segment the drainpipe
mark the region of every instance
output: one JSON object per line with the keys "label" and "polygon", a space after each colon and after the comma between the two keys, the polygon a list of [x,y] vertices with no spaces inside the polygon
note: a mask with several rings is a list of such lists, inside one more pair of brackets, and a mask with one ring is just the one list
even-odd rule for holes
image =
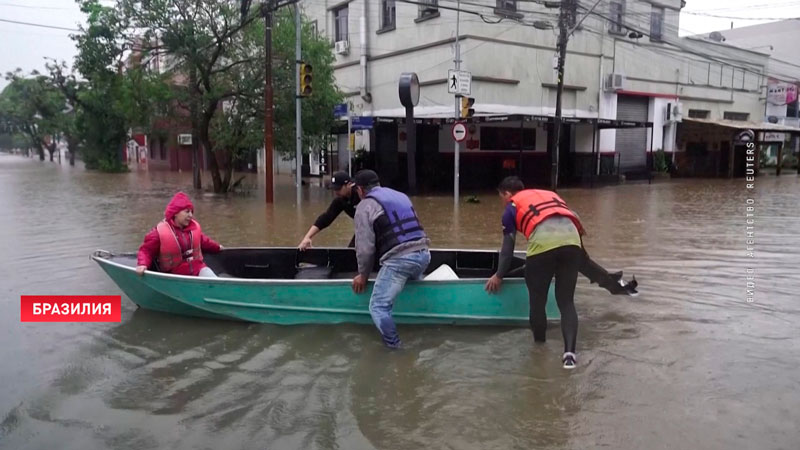
{"label": "drainpipe", "polygon": [[361,14],[359,23],[360,33],[360,59],[361,77],[360,94],[362,99],[367,103],[371,103],[371,95],[367,90],[367,48],[368,44],[367,39],[367,19],[368,15],[367,6],[369,0],[363,0],[362,3]]}

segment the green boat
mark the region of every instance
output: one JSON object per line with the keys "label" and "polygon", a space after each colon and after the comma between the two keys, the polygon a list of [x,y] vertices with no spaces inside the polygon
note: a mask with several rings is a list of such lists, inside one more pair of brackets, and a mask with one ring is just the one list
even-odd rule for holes
{"label": "green boat", "polygon": [[[174,314],[241,321],[287,325],[300,324],[372,323],[368,308],[375,272],[371,275],[365,292],[356,296],[350,287],[357,270],[355,250],[339,248],[315,248],[301,252],[294,248],[226,248],[222,253],[204,256],[206,264],[218,274],[219,278],[206,278],[147,271],[142,277],[135,273],[136,255],[132,253],[116,254],[98,250],[91,256],[129,298],[140,307]],[[430,324],[527,326],[529,314],[528,292],[523,278],[524,256],[516,255],[509,273],[505,278],[499,293],[491,295],[484,291],[485,282],[496,270],[499,254],[495,251],[467,250],[433,250],[426,279],[408,283],[395,302],[394,317],[398,324]],[[548,318],[555,319],[559,316],[551,283],[547,307]],[[443,279],[437,274],[449,272],[449,279]]]}

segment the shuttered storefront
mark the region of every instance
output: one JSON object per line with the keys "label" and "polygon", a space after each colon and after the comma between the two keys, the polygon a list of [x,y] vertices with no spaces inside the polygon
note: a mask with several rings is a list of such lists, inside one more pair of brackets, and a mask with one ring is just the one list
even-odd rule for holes
{"label": "shuttered storefront", "polygon": [[[620,156],[620,173],[645,171],[647,164],[647,128],[616,129],[616,150]],[[649,97],[623,95],[619,95],[617,102],[617,119],[642,122],[646,122],[648,118]]]}

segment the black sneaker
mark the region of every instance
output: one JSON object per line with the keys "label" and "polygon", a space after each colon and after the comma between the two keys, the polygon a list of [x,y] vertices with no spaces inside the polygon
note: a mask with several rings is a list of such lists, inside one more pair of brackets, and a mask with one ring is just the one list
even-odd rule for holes
{"label": "black sneaker", "polygon": [[638,284],[634,276],[630,282],[625,283],[620,279],[620,284],[623,288],[625,292],[624,293],[632,297],[637,297],[639,294],[637,290]]}
{"label": "black sneaker", "polygon": [[570,352],[565,352],[562,359],[563,363],[563,368],[566,369],[574,369],[576,366],[576,356],[574,353]]}

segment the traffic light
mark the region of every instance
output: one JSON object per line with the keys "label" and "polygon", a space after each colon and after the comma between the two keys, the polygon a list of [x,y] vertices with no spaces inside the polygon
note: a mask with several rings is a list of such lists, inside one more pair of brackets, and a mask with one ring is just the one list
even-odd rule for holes
{"label": "traffic light", "polygon": [[299,68],[300,78],[300,96],[305,97],[311,96],[313,91],[312,83],[313,79],[312,72],[313,70],[311,65],[302,61]]}
{"label": "traffic light", "polygon": [[475,99],[470,97],[461,97],[461,118],[468,118],[474,116],[475,110],[471,107],[474,105]]}

